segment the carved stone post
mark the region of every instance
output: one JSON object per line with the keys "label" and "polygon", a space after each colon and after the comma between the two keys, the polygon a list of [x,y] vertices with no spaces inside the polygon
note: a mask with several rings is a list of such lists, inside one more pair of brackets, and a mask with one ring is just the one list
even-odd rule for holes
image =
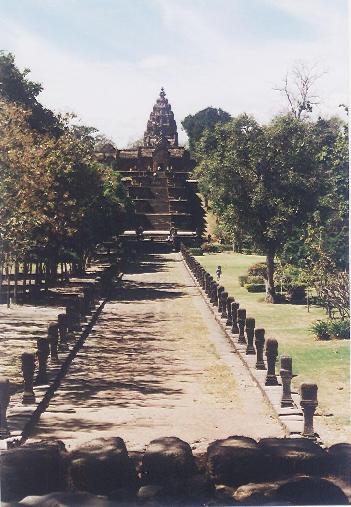
{"label": "carved stone post", "polygon": [[302,383],[300,387],[301,399],[300,404],[303,411],[304,419],[304,426],[303,430],[302,435],[309,438],[316,438],[314,430],[313,421],[314,414],[317,406],[318,406],[317,395],[318,386],[314,383]]}
{"label": "carved stone post", "polygon": [[46,338],[39,338],[37,341],[37,346],[38,368],[38,375],[36,379],[36,384],[39,385],[47,384],[48,380],[47,371],[47,362],[50,350],[49,344],[49,340]]}
{"label": "carved stone post", "polygon": [[239,331],[238,343],[246,344],[246,341],[244,332],[246,317],[246,310],[244,309],[238,309],[237,312],[237,320]]}
{"label": "carved stone post", "polygon": [[54,362],[59,362],[58,353],[59,330],[58,324],[56,323],[50,323],[48,327],[48,338],[50,345],[50,349],[51,361]]}
{"label": "carved stone post", "polygon": [[288,356],[281,356],[281,363],[280,376],[282,381],[283,389],[281,401],[281,408],[288,407],[293,407],[294,405],[291,394],[292,367],[292,358]]}
{"label": "carved stone post", "polygon": [[84,310],[85,314],[89,314],[91,313],[92,305],[92,291],[90,286],[87,286],[83,288],[83,292]]}
{"label": "carved stone post", "polygon": [[211,286],[213,281],[214,281],[212,276],[209,274],[208,273],[207,281],[206,292],[208,297],[210,297],[211,291]]}
{"label": "carved stone post", "polygon": [[247,342],[246,355],[255,355],[256,352],[253,343],[254,338],[255,320],[254,318],[246,318],[246,332]]}
{"label": "carved stone post", "polygon": [[205,269],[203,271],[203,285],[202,285],[204,292],[206,292],[207,278],[207,273]]}
{"label": "carved stone post", "polygon": [[10,436],[10,432],[8,428],[7,419],[6,415],[10,399],[10,384],[8,379],[4,377],[0,377],[0,439],[6,438]]}
{"label": "carved stone post", "polygon": [[276,359],[278,354],[278,343],[276,339],[267,339],[266,346],[267,369],[267,373],[265,383],[266,386],[272,386],[279,385],[276,375],[275,370]]}
{"label": "carved stone post", "polygon": [[85,321],[87,312],[86,309],[86,303],[84,299],[84,295],[79,294],[77,298],[77,306],[79,322],[80,324],[80,320]]}
{"label": "carved stone post", "polygon": [[212,285],[211,294],[210,302],[215,306],[219,305],[218,304],[217,299],[217,293],[218,283],[214,281],[213,281]]}
{"label": "carved stone post", "polygon": [[254,333],[255,335],[256,357],[256,369],[261,370],[266,370],[266,367],[264,361],[263,355],[265,340],[265,330],[262,328],[257,328]]}
{"label": "carved stone post", "polygon": [[75,328],[74,315],[74,306],[70,302],[66,307],[67,324],[68,332],[69,333],[70,333],[74,332]]}
{"label": "carved stone post", "polygon": [[81,331],[80,315],[79,308],[79,303],[78,299],[75,299],[68,304],[66,308],[66,312],[68,319],[68,331],[71,332],[77,331]]}
{"label": "carved stone post", "polygon": [[222,309],[221,316],[223,319],[227,319],[228,318],[227,311],[227,306],[228,292],[223,291],[221,295]]}
{"label": "carved stone post", "polygon": [[24,382],[24,389],[22,401],[23,404],[30,404],[35,403],[35,396],[33,388],[35,367],[35,353],[25,352],[21,355],[22,370]]}
{"label": "carved stone post", "polygon": [[239,303],[233,302],[231,306],[232,322],[232,334],[238,334],[239,332],[239,330],[237,322],[237,312],[239,308]]}
{"label": "carved stone post", "polygon": [[227,318],[226,325],[231,326],[232,326],[232,303],[234,302],[234,298],[232,297],[228,297],[227,300]]}
{"label": "carved stone post", "polygon": [[221,313],[222,311],[222,304],[221,295],[224,291],[225,290],[224,287],[220,286],[217,289],[217,302],[218,312]]}
{"label": "carved stone post", "polygon": [[59,342],[59,349],[63,351],[67,350],[68,348],[68,319],[66,314],[59,314],[58,317]]}

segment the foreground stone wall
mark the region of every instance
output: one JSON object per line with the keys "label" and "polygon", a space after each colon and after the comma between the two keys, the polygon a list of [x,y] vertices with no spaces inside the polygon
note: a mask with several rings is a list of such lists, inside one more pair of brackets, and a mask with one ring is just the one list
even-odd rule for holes
{"label": "foreground stone wall", "polygon": [[337,444],[326,450],[310,440],[301,438],[289,439],[266,438],[258,441],[242,436],[232,436],[209,444],[206,454],[194,455],[189,444],[176,437],[166,437],[153,440],[143,452],[128,452],[124,441],[119,437],[93,440],[68,453],[61,441],[44,441],[5,451],[0,455],[2,502],[18,502],[22,505],[132,505],[143,503],[150,505],[324,505],[347,505],[348,501],[351,444]]}

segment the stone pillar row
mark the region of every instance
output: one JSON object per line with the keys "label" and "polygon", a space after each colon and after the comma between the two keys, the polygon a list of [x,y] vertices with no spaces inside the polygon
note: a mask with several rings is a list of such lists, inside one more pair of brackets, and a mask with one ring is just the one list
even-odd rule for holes
{"label": "stone pillar row", "polygon": [[[51,322],[48,326],[47,337],[42,337],[38,338],[36,343],[37,347],[37,351],[24,351],[21,355],[21,365],[24,387],[23,392],[22,403],[26,405],[35,403],[34,385],[45,385],[49,383],[48,370],[48,361],[50,356],[50,362],[54,364],[60,364],[59,352],[68,351],[68,343],[70,339],[74,338],[74,333],[82,331],[81,320],[93,312],[103,292],[107,288],[113,274],[112,270],[107,269],[101,277],[97,277],[95,281],[85,286],[82,295],[74,294],[66,301],[66,312],[58,315],[57,322]],[[10,384],[9,379],[0,376],[0,440],[10,436],[6,415],[10,399]],[[37,375],[35,379],[36,366],[38,367]]]}
{"label": "stone pillar row", "polygon": [[[235,299],[226,292],[224,287],[217,283],[213,278],[189,252],[182,244],[181,251],[185,262],[206,294],[211,304],[216,307],[219,314],[225,321],[225,325],[230,327],[232,334],[237,336],[237,344],[245,346],[245,355],[256,355],[255,370],[266,370],[265,386],[279,386],[276,371],[276,362],[278,355],[278,341],[272,338],[265,340],[265,329],[256,327],[255,318],[248,317],[246,312]],[[302,383],[300,389],[301,399],[300,403],[304,416],[304,429],[302,435],[314,439],[313,417],[317,404],[317,385]],[[295,407],[291,392],[291,382],[293,377],[292,368],[292,358],[288,356],[281,356],[281,361],[279,374],[282,382],[281,408]]]}

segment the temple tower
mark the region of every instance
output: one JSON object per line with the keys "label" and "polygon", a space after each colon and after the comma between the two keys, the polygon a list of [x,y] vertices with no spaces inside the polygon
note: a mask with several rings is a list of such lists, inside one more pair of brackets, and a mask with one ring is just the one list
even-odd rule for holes
{"label": "temple tower", "polygon": [[135,207],[135,212],[133,223],[129,224],[130,230],[124,234],[129,235],[135,234],[136,230],[142,228],[144,232],[144,237],[152,237],[161,240],[167,238],[171,228],[175,227],[182,238],[194,237],[203,224],[203,212],[200,201],[196,194],[196,182],[189,179],[189,174],[195,166],[195,161],[191,159],[189,151],[178,145],[178,138],[177,127],[171,106],[162,87],[160,93],[155,103],[149,117],[143,139],[143,146],[128,149],[116,150],[110,145],[102,146],[97,154],[98,158],[114,165],[121,174]]}
{"label": "temple tower", "polygon": [[162,138],[166,138],[170,146],[178,147],[178,139],[177,126],[175,121],[173,112],[167,98],[163,86],[157,99],[149,118],[144,136],[144,146],[156,146]]}

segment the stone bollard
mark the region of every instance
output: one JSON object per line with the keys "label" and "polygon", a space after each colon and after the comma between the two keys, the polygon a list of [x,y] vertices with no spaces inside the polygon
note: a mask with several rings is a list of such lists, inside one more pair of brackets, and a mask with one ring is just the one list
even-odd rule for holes
{"label": "stone bollard", "polygon": [[239,330],[237,322],[237,313],[240,305],[238,304],[240,303],[233,302],[231,306],[232,322],[232,334],[238,334],[239,332]]}
{"label": "stone bollard", "polygon": [[24,382],[24,389],[22,401],[23,404],[30,404],[35,403],[35,396],[33,388],[35,367],[35,353],[28,352],[24,352],[21,356],[22,371]]}
{"label": "stone bollard", "polygon": [[211,286],[211,282],[212,284],[213,279],[211,275],[207,273],[206,278],[206,287],[205,291],[208,297],[210,296]]}
{"label": "stone bollard", "polygon": [[218,312],[221,313],[222,311],[222,301],[221,296],[225,289],[221,286],[218,286],[217,291],[216,303],[218,303],[214,305],[218,307]]}
{"label": "stone bollard", "polygon": [[89,286],[87,286],[83,288],[83,292],[84,310],[85,314],[91,314],[92,306],[92,302],[93,298],[92,293],[92,288]]}
{"label": "stone bollard", "polygon": [[231,326],[232,326],[232,303],[235,302],[234,298],[232,297],[228,297],[227,300],[227,318],[226,325]]}
{"label": "stone bollard", "polygon": [[279,385],[276,375],[275,370],[275,366],[278,353],[278,343],[276,339],[267,339],[266,346],[267,369],[267,373],[265,383],[266,386],[272,386]]}
{"label": "stone bollard", "polygon": [[254,318],[246,318],[246,332],[247,342],[246,355],[255,355],[256,353],[253,343],[254,338],[255,320]]}
{"label": "stone bollard", "polygon": [[59,350],[64,351],[68,349],[68,319],[66,314],[59,314],[58,317],[59,342]]}
{"label": "stone bollard", "polygon": [[257,328],[254,333],[255,335],[256,357],[256,369],[261,370],[266,370],[266,367],[264,361],[263,355],[265,340],[265,330],[262,328]]}
{"label": "stone bollard", "polygon": [[83,321],[87,320],[86,313],[87,315],[86,307],[86,303],[84,297],[84,295],[80,294],[79,294],[77,298],[77,306],[79,319],[79,323],[81,320]]}
{"label": "stone bollard", "polygon": [[4,377],[0,377],[0,439],[6,438],[10,436],[10,433],[7,422],[7,416],[6,416],[9,403],[10,399],[10,384],[8,379]]}
{"label": "stone bollard", "polygon": [[294,407],[294,403],[292,399],[291,392],[292,368],[292,358],[288,356],[281,356],[281,363],[280,376],[282,381],[283,389],[281,401],[281,408],[288,407]]}
{"label": "stone bollard", "polygon": [[314,430],[313,421],[314,414],[317,406],[318,406],[317,395],[318,386],[314,383],[302,383],[300,387],[300,391],[301,399],[300,404],[303,411],[304,419],[304,426],[302,436],[315,439],[316,437]]}
{"label": "stone bollard", "polygon": [[227,308],[228,292],[224,292],[226,291],[222,292],[221,297],[222,309],[221,316],[222,318],[227,320],[228,316],[227,312]]}
{"label": "stone bollard", "polygon": [[246,344],[245,334],[244,333],[246,317],[246,310],[244,309],[238,309],[237,312],[237,320],[239,331],[238,343]]}
{"label": "stone bollard", "polygon": [[67,305],[66,310],[66,314],[68,318],[68,331],[71,332],[77,331],[81,331],[81,326],[79,308],[79,303],[78,299],[76,300],[71,302]]}
{"label": "stone bollard", "polygon": [[217,301],[217,289],[218,285],[217,282],[213,281],[212,283],[211,292],[210,302],[215,306],[218,304]]}
{"label": "stone bollard", "polygon": [[51,362],[59,362],[58,351],[59,332],[59,328],[57,323],[50,323],[48,327],[48,339],[50,344],[50,348]]}
{"label": "stone bollard", "polygon": [[38,374],[36,380],[36,385],[42,385],[48,383],[47,368],[47,362],[50,351],[49,342],[48,338],[38,338],[37,343],[38,370]]}

